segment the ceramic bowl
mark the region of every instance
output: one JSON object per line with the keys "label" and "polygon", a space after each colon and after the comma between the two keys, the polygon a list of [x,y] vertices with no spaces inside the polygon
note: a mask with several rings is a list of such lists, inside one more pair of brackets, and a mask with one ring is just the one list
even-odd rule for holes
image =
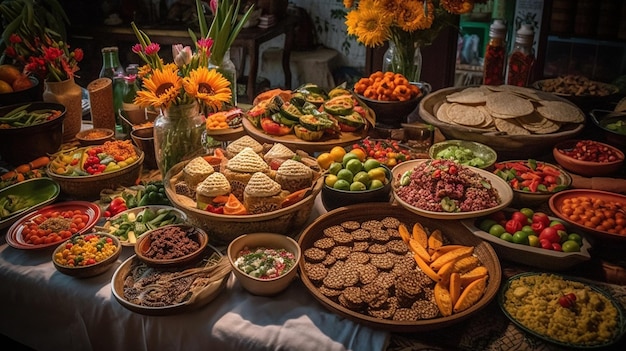
{"label": "ceramic bowl", "polygon": [[622,149],[626,147],[626,113],[595,109],[590,112],[591,119],[595,125],[604,131],[606,142],[621,147]]}
{"label": "ceramic bowl", "polygon": [[413,112],[418,106],[423,97],[430,92],[430,86],[425,83],[419,83],[411,83],[418,86],[422,92],[422,95],[406,101],[381,101],[367,98],[361,95],[357,95],[375,114],[376,126],[385,126],[395,128],[400,128],[402,123],[407,123],[407,116]]}
{"label": "ceramic bowl", "polygon": [[[511,187],[513,191],[513,200],[511,203],[512,207],[521,208],[528,207],[533,208],[547,204],[547,203],[551,196],[558,192],[566,189],[570,187],[572,183],[572,179],[569,173],[559,166],[547,162],[535,161],[539,164],[542,164],[554,168],[559,171],[559,175],[556,181],[559,185],[559,188],[553,191],[535,191],[535,192],[516,189],[515,187],[511,186],[511,180],[507,180],[507,182]],[[507,163],[518,163],[528,165],[528,160],[511,160],[509,161],[498,162],[494,164],[495,168],[494,173],[502,177],[501,173],[498,172],[501,165],[505,171],[509,167],[503,166]]]}
{"label": "ceramic bowl", "polygon": [[31,87],[23,90],[15,91],[7,93],[0,93],[0,106],[4,106],[16,104],[21,103],[26,103],[30,102],[39,101],[42,99],[42,91],[39,80],[34,76],[31,75],[28,77],[32,84]]}
{"label": "ceramic bowl", "polygon": [[607,144],[593,141],[593,143],[599,147],[615,155],[617,159],[606,162],[602,162],[584,161],[568,155],[564,153],[575,148],[579,140],[571,140],[557,144],[553,149],[553,155],[556,161],[560,166],[569,171],[576,174],[588,177],[595,177],[608,176],[617,172],[623,167],[625,154],[617,148]]}
{"label": "ceramic bowl", "polygon": [[22,164],[27,163],[41,156],[54,153],[58,151],[62,143],[63,137],[63,122],[65,118],[66,107],[58,103],[37,102],[30,102],[0,107],[0,116],[3,116],[14,109],[29,104],[25,111],[30,111],[46,109],[61,110],[60,116],[42,123],[23,127],[9,128],[0,128],[0,154],[3,160],[14,166],[18,166]]}
{"label": "ceramic bowl", "polygon": [[[234,274],[243,287],[245,289],[252,294],[262,296],[270,296],[278,294],[287,288],[296,276],[297,272],[297,268],[301,255],[300,247],[296,241],[289,237],[281,234],[273,233],[252,233],[240,236],[235,239],[228,245],[227,254],[229,260],[233,268]],[[241,251],[247,248],[252,250],[261,247],[275,249],[283,249],[293,254],[295,258],[293,265],[277,277],[266,279],[257,278],[243,271],[235,262],[240,255]]]}
{"label": "ceramic bowl", "polygon": [[[64,274],[79,278],[85,278],[95,276],[103,273],[110,269],[119,257],[122,249],[121,244],[117,237],[111,235],[106,233],[98,233],[100,232],[77,235],[70,238],[58,246],[52,254],[52,260],[55,267],[58,271]],[[59,257],[62,256],[62,253],[66,248],[68,244],[79,245],[80,242],[83,242],[95,240],[97,242],[103,239],[109,241],[116,247],[112,253],[112,254],[101,260],[92,264],[72,266],[59,262]],[[95,239],[90,239],[90,237],[95,237]]]}
{"label": "ceramic bowl", "polygon": [[336,189],[325,184],[324,185],[321,192],[321,197],[323,205],[328,212],[339,207],[370,202],[389,202],[392,185],[391,171],[387,167],[383,166],[387,173],[387,181],[384,186],[376,189],[357,191],[344,190]]}
{"label": "ceramic bowl", "polygon": [[76,137],[82,146],[96,145],[100,145],[107,141],[111,141],[115,139],[115,133],[112,129],[104,128],[92,128],[90,129],[83,130],[76,134]]}
{"label": "ceramic bowl", "polygon": [[462,140],[448,140],[436,143],[431,146],[428,151],[430,157],[434,159],[449,159],[461,164],[472,166],[483,169],[490,169],[497,160],[497,152],[490,147],[481,143]]}
{"label": "ceramic bowl", "polygon": [[[170,267],[183,266],[194,262],[202,254],[208,243],[208,236],[205,231],[192,225],[184,224],[172,224],[150,230],[138,238],[134,248],[137,256],[140,260],[151,266],[166,267]],[[197,244],[195,248],[184,253],[180,253],[176,252],[175,248],[180,248],[183,238],[189,238]],[[174,236],[178,239],[175,241],[171,240]]]}

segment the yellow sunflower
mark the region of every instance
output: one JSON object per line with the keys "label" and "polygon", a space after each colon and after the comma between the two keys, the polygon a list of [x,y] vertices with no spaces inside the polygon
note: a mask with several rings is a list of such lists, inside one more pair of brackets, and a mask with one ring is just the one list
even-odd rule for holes
{"label": "yellow sunflower", "polygon": [[474,6],[473,1],[467,0],[441,0],[441,6],[447,11],[453,14],[463,14],[471,12]]}
{"label": "yellow sunflower", "polygon": [[207,107],[214,111],[219,111],[222,107],[223,104],[229,102],[232,96],[232,92],[229,86],[231,83],[214,69],[210,70],[205,67],[201,67],[190,72],[189,76],[183,79],[183,85],[185,90],[190,96],[199,100]]}
{"label": "yellow sunflower", "polygon": [[426,0],[427,9],[425,12],[424,1],[408,1],[400,4],[397,18],[397,22],[401,29],[408,32],[414,32],[412,31],[427,29],[431,27],[434,20],[435,13],[434,12],[434,6],[431,0]]}
{"label": "yellow sunflower", "polygon": [[134,101],[137,104],[143,107],[147,107],[152,106],[156,108],[168,108],[176,99],[182,87],[182,78],[178,76],[177,69],[171,69],[171,67],[164,67],[164,70],[153,70],[149,77],[144,78],[143,83],[144,89],[137,92],[137,95]]}
{"label": "yellow sunflower", "polygon": [[381,15],[375,8],[360,8],[356,11],[352,11],[345,17],[347,18],[346,23],[348,27],[348,33],[351,34],[356,35],[357,39],[368,47],[374,47],[382,45],[389,38],[390,32],[390,27],[393,21],[393,17]]}

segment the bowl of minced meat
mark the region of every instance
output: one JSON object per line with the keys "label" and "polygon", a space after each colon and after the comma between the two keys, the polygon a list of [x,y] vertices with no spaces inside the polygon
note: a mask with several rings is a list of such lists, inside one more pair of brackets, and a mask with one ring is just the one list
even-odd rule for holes
{"label": "bowl of minced meat", "polygon": [[524,273],[514,276],[502,287],[499,298],[500,306],[507,317],[524,330],[547,341],[568,347],[580,347],[587,348],[608,346],[619,340],[624,332],[625,322],[623,313],[617,302],[605,291],[597,287],[569,277],[548,273]]}

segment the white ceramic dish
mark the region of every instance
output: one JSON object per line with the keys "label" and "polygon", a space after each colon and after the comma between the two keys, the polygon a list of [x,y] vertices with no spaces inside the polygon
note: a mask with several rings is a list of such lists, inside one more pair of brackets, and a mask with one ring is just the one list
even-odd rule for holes
{"label": "white ceramic dish", "polygon": [[429,159],[417,159],[403,162],[396,166],[392,170],[392,192],[395,199],[401,206],[419,215],[430,218],[455,220],[469,218],[475,218],[489,214],[505,208],[510,204],[513,199],[513,192],[511,188],[503,179],[492,173],[472,166],[472,170],[491,182],[492,186],[497,190],[500,197],[500,201],[499,205],[491,208],[477,211],[461,212],[440,212],[424,210],[411,205],[400,198],[396,193],[399,186],[398,182],[400,178],[405,172],[413,169],[420,164],[432,161]]}
{"label": "white ceramic dish", "polygon": [[[592,247],[588,240],[583,236],[583,244],[580,252],[562,252],[509,242],[494,236],[478,228],[475,222],[481,219],[475,218],[469,218],[461,221],[462,224],[476,236],[490,243],[498,255],[498,258],[518,263],[551,271],[558,271],[568,269],[580,263],[590,260],[591,257],[589,251]],[[569,233],[574,232],[573,226],[565,225]],[[551,220],[558,220],[558,218],[550,217]]]}

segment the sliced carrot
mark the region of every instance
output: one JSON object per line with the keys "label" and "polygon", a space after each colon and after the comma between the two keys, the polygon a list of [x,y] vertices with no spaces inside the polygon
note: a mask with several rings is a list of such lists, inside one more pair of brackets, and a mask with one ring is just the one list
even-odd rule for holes
{"label": "sliced carrot", "polygon": [[9,171],[9,172],[3,174],[1,177],[2,180],[8,180],[13,178],[17,176],[17,172],[13,171]]}
{"label": "sliced carrot", "polygon": [[239,201],[235,195],[231,193],[228,198],[228,201],[225,203],[224,208],[224,214],[233,215],[242,215],[247,214],[247,210],[243,204]]}
{"label": "sliced carrot", "polygon": [[25,178],[24,174],[20,173],[17,173],[17,182],[21,182],[25,180]]}
{"label": "sliced carrot", "polygon": [[22,164],[15,168],[15,171],[19,173],[26,173],[30,171],[31,169],[30,165],[28,164]]}
{"label": "sliced carrot", "polygon": [[42,156],[28,163],[31,169],[36,169],[47,166],[49,164],[50,160],[51,159],[47,156]]}
{"label": "sliced carrot", "polygon": [[213,202],[219,204],[223,204],[227,202],[229,198],[229,196],[227,195],[219,195],[215,197],[214,197],[212,201]]}
{"label": "sliced carrot", "polygon": [[308,189],[300,189],[286,196],[286,198],[282,201],[281,206],[282,208],[287,207],[292,205],[298,202],[303,198],[306,193]]}

